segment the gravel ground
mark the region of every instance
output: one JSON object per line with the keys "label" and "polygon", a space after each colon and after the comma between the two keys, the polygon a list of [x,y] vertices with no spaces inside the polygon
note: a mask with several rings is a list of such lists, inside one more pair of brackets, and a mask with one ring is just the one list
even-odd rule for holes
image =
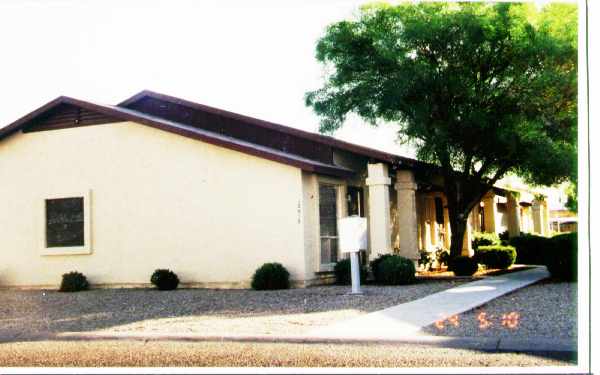
{"label": "gravel ground", "polygon": [[299,334],[318,327],[424,297],[430,294],[460,285],[465,281],[422,281],[414,285],[391,287],[363,286],[365,294],[361,296],[349,295],[350,286],[327,286],[276,291],[228,290],[202,289],[182,289],[167,292],[150,289],[108,289],[74,293],[61,293],[54,291],[28,291],[0,290],[0,331],[11,332],[34,333],[40,331],[53,332],[94,331],[137,331],[173,333],[204,333],[208,335],[231,334]]}
{"label": "gravel ground", "polygon": [[554,282],[546,280],[505,295],[475,309],[458,315],[456,319],[450,319],[425,327],[423,331],[429,334],[448,336],[483,336],[528,338],[526,337],[569,338],[577,339],[577,283],[559,282]]}
{"label": "gravel ground", "polygon": [[210,343],[154,342],[114,341],[92,342],[69,342],[48,341],[0,344],[0,367],[66,366],[90,367],[94,366],[181,367],[353,367],[449,367],[525,366],[530,367],[576,365],[576,359],[564,355],[548,354],[544,356],[521,353],[487,353],[479,351],[430,347],[411,345],[355,345],[234,343],[228,342]]}

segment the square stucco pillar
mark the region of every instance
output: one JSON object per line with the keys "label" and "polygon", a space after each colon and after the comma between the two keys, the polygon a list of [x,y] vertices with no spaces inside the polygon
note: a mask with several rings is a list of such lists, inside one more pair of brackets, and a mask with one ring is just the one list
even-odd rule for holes
{"label": "square stucco pillar", "polygon": [[423,250],[430,251],[433,247],[431,239],[431,225],[429,217],[429,205],[427,196],[421,195],[419,200],[420,204],[420,208],[421,216],[420,214],[421,240],[421,245]]}
{"label": "square stucco pillar", "polygon": [[390,205],[389,187],[391,181],[388,175],[388,168],[386,164],[380,163],[375,164],[368,164],[368,177],[365,182],[368,187],[369,211],[369,232],[370,258],[375,258],[380,254],[387,254],[392,253],[391,244],[391,228]]}
{"label": "square stucco pillar", "polygon": [[545,236],[550,236],[550,232],[549,213],[548,205],[547,201],[543,201],[542,204],[542,234]]}
{"label": "square stucco pillar", "polygon": [[412,171],[406,170],[401,170],[396,172],[396,182],[395,187],[397,195],[397,216],[399,240],[399,249],[400,255],[408,259],[419,260],[418,243],[418,228],[416,206],[416,195],[415,193],[417,188]]}
{"label": "square stucco pillar", "polygon": [[444,239],[444,246],[446,249],[450,249],[451,245],[451,228],[449,218],[449,211],[447,205],[447,200],[444,196],[443,200],[444,210],[443,208],[444,218],[444,232],[445,230]]}
{"label": "square stucco pillar", "polygon": [[479,204],[476,204],[472,210],[471,219],[472,230],[474,231],[481,232],[480,217],[480,208]]}
{"label": "square stucco pillar", "polygon": [[531,212],[532,210],[533,226],[533,232],[540,235],[544,235],[543,230],[543,214],[542,201],[535,199],[532,203]]}
{"label": "square stucco pillar", "polygon": [[507,216],[508,232],[510,238],[514,237],[519,236],[521,231],[520,214],[520,207],[516,197],[513,193],[507,192]]}
{"label": "square stucco pillar", "polygon": [[484,227],[485,232],[492,233],[496,233],[497,209],[495,199],[495,194],[491,192],[483,197],[484,209]]}
{"label": "square stucco pillar", "polygon": [[474,254],[471,243],[472,239],[472,228],[471,224],[473,212],[471,212],[467,220],[467,224],[463,239],[463,245],[461,255],[466,256],[473,256]]}

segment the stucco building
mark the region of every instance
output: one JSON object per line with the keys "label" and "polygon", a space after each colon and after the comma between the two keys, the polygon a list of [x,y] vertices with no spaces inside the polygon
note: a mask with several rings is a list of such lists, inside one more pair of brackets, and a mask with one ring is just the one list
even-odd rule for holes
{"label": "stucco building", "polygon": [[[327,281],[338,257],[337,219],[350,215],[360,215],[368,218],[369,243],[368,258],[393,251],[416,261],[420,249],[431,250],[450,245],[450,226],[440,177],[432,166],[415,160],[148,91],[144,91],[115,106],[100,105],[62,96],[0,130],[0,286],[57,287],[61,274],[73,270],[83,272],[93,285],[127,286],[146,285],[155,268],[173,268],[184,285],[208,287],[247,287],[255,268],[266,262],[284,263],[298,287]],[[518,195],[496,187],[471,214],[469,231],[464,240],[464,253],[470,253],[470,231],[549,233],[547,204],[523,192]]]}

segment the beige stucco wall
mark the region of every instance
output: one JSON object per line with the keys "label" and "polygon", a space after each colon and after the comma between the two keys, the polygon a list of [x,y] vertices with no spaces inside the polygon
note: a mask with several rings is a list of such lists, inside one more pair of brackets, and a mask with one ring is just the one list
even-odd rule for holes
{"label": "beige stucco wall", "polygon": [[[302,176],[300,169],[204,143],[133,123],[117,123],[104,125],[13,135],[0,143],[0,285],[59,285],[61,274],[73,270],[83,271],[94,284],[129,284],[148,283],[151,273],[157,268],[172,268],[184,283],[197,282],[204,286],[223,285],[246,286],[254,270],[264,262],[277,261],[283,263],[297,280],[306,278],[304,238]],[[43,229],[40,218],[45,196],[90,190],[92,254],[86,255],[41,256]]]}

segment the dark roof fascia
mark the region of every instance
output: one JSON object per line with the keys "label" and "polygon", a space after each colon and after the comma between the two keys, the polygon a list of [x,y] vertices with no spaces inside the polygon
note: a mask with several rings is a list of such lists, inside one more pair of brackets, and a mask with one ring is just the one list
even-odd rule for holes
{"label": "dark roof fascia", "polygon": [[143,113],[119,107],[101,105],[64,96],[61,96],[19,119],[0,130],[0,140],[18,131],[30,121],[61,104],[69,104],[124,120],[138,123],[215,145],[238,151],[270,160],[294,166],[306,171],[342,177],[349,177],[354,176],[355,172],[346,168],[322,163],[265,147],[246,142],[164,119],[147,115]]}
{"label": "dark roof fascia", "polygon": [[428,164],[417,160],[396,155],[354,144],[339,140],[332,137],[314,133],[267,121],[212,107],[183,99],[147,90],[143,90],[120,103],[116,106],[122,107],[126,107],[146,97],[152,98],[186,106],[220,116],[245,122],[250,124],[318,142],[343,150],[348,151],[380,161],[386,162],[398,167],[408,168],[419,167],[432,167]]}
{"label": "dark roof fascia", "polygon": [[64,103],[68,103],[71,98],[63,96],[60,96],[35,110],[18,119],[12,123],[0,129],[0,140],[19,130],[28,122],[32,120],[57,106]]}

